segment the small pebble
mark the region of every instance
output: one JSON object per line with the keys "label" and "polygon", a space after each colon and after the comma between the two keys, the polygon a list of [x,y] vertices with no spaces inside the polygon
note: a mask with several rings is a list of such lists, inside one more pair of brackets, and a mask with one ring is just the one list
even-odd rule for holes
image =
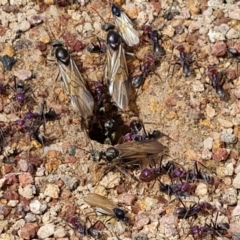
{"label": "small pebble", "polygon": [[204,183],[199,183],[196,188],[195,190],[195,194],[200,197],[206,195],[208,192],[208,188],[206,184]]}
{"label": "small pebble", "polygon": [[37,223],[25,223],[25,225],[20,229],[19,234],[21,238],[26,239],[34,239],[38,230],[39,227]]}
{"label": "small pebble", "polygon": [[3,65],[6,70],[11,71],[11,70],[13,66],[16,62],[17,60],[13,58],[8,56],[9,55],[5,55],[2,57],[0,57],[0,61],[1,61]]}
{"label": "small pebble", "polygon": [[205,160],[210,160],[212,158],[212,154],[213,154],[208,148],[204,148],[202,151],[202,153],[201,157]]}
{"label": "small pebble", "polygon": [[59,196],[60,190],[58,186],[54,184],[48,184],[46,190],[45,188],[44,195],[47,196],[48,196],[52,198],[58,198]]}
{"label": "small pebble", "polygon": [[62,227],[58,227],[54,232],[54,237],[57,238],[62,238],[66,236],[67,234],[66,230]]}
{"label": "small pebble", "polygon": [[228,128],[232,128],[233,127],[233,123],[231,121],[219,118],[217,119],[221,127]]}
{"label": "small pebble", "polygon": [[6,55],[10,57],[13,57],[15,53],[15,52],[12,45],[8,43],[7,42],[4,46],[4,48],[2,52],[2,55]]}
{"label": "small pebble", "polygon": [[233,180],[233,187],[237,189],[240,189],[240,172],[238,173],[237,174]]}
{"label": "small pebble", "polygon": [[231,19],[240,20],[240,9],[234,9],[234,10],[229,12],[229,18]]}
{"label": "small pebble", "polygon": [[22,187],[24,187],[29,184],[31,184],[35,181],[34,180],[31,174],[27,172],[28,173],[23,173],[19,175],[19,182]]}
{"label": "small pebble", "polygon": [[228,188],[230,189],[227,189],[223,191],[222,192],[222,199],[223,203],[231,206],[236,204],[237,202],[237,190],[233,188]]}
{"label": "small pebble", "polygon": [[226,164],[224,174],[226,176],[232,176],[234,172],[234,165],[231,161],[230,163]]}
{"label": "small pebble", "polygon": [[237,136],[236,136],[233,134],[226,132],[222,134],[221,137],[221,141],[225,142],[226,143],[232,144],[236,143],[238,139]]}
{"label": "small pebble", "polygon": [[71,190],[71,191],[76,189],[79,185],[79,180],[77,178],[66,176],[62,177],[61,178],[61,179],[64,183],[66,185],[67,189]]}
{"label": "small pebble", "polygon": [[42,204],[41,202],[37,200],[33,200],[32,202],[31,200],[29,207],[30,205],[30,211],[35,214],[41,214],[47,209],[47,205],[46,204]]}
{"label": "small pebble", "polygon": [[150,221],[149,217],[144,214],[140,214],[136,216],[135,219],[134,225],[133,228],[134,229],[140,230],[141,229],[150,222]]}
{"label": "small pebble", "polygon": [[29,22],[32,27],[42,23],[43,21],[40,15],[32,15],[27,17],[27,21]]}
{"label": "small pebble", "polygon": [[205,149],[206,148],[210,150],[212,149],[213,143],[213,138],[211,137],[207,137],[209,138],[205,139],[203,143]]}
{"label": "small pebble", "polygon": [[225,35],[220,32],[216,31],[212,29],[210,29],[208,33],[208,36],[211,42],[214,43],[217,41],[221,41],[225,40]]}
{"label": "small pebble", "polygon": [[216,114],[216,112],[214,108],[209,104],[207,104],[206,109],[206,113],[209,118],[213,118]]}
{"label": "small pebble", "polygon": [[227,51],[227,44],[226,46],[225,42],[221,41],[220,41],[216,42],[216,43],[212,45],[211,49],[211,53],[212,55],[217,57],[221,57],[225,55]]}
{"label": "small pebble", "polygon": [[212,158],[214,161],[223,161],[227,160],[227,159],[229,155],[229,151],[228,153],[227,149],[223,148],[220,148],[218,149],[213,153]]}
{"label": "small pebble", "polygon": [[20,25],[19,28],[20,31],[24,32],[30,29],[31,25],[27,20],[23,20]]}
{"label": "small pebble", "polygon": [[32,76],[32,72],[28,70],[26,70],[22,69],[18,71],[16,76],[17,76],[19,80],[24,80],[22,81],[30,79]]}
{"label": "small pebble", "polygon": [[103,177],[99,184],[100,184],[106,188],[115,188],[120,185],[121,177],[120,172],[109,172],[108,174]]}
{"label": "small pebble", "polygon": [[146,235],[148,234],[142,233],[141,232],[133,236],[132,240],[149,240],[148,236]]}
{"label": "small pebble", "polygon": [[236,87],[236,89],[234,90],[234,94],[236,97],[236,98],[240,99],[240,86]]}
{"label": "small pebble", "polygon": [[33,214],[29,212],[29,213],[26,214],[25,218],[24,218],[26,222],[35,222],[37,219],[35,215],[36,214]]}
{"label": "small pebble", "polygon": [[240,214],[240,205],[237,205],[232,211],[232,212],[231,216],[234,217],[239,216]]}
{"label": "small pebble", "polygon": [[23,188],[20,186],[18,190],[19,194],[27,199],[31,199],[35,196],[36,192],[36,187],[34,185],[30,184],[29,184]]}
{"label": "small pebble", "polygon": [[204,85],[201,81],[197,80],[192,83],[193,91],[196,92],[202,92],[206,89],[204,89]]}
{"label": "small pebble", "polygon": [[226,37],[228,37],[226,38],[230,40],[233,39],[239,39],[240,35],[239,32],[232,28],[227,32]]}
{"label": "small pebble", "polygon": [[54,224],[44,224],[46,225],[41,226],[38,231],[37,234],[37,236],[41,239],[45,239],[53,235],[54,233],[55,228]]}
{"label": "small pebble", "polygon": [[132,206],[134,201],[136,200],[136,196],[132,194],[128,193],[122,193],[124,194],[120,195],[119,200],[120,202],[126,205],[131,206]]}

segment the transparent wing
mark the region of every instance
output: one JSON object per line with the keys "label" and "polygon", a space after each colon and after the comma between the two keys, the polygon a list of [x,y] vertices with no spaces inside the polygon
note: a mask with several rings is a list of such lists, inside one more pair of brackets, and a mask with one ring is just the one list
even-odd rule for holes
{"label": "transparent wing", "polygon": [[63,82],[63,88],[67,95],[70,97],[71,103],[74,109],[79,112],[81,116],[85,119],[93,114],[94,102],[94,100],[91,94],[86,88],[86,83],[82,77],[74,61],[70,59],[70,62],[68,66],[65,65],[59,61],[58,62]]}
{"label": "transparent wing", "polygon": [[120,158],[126,159],[143,158],[148,157],[146,156],[158,154],[163,151],[164,151],[165,147],[160,142],[153,140],[147,140],[145,141],[136,141],[128,142],[115,146],[116,148],[120,150]]}
{"label": "transparent wing", "polygon": [[115,24],[119,29],[120,34],[127,45],[131,47],[139,44],[139,35],[137,30],[135,30],[131,21],[124,12],[121,12],[121,13],[120,17],[115,16]]}
{"label": "transparent wing", "polygon": [[124,110],[128,107],[129,101],[129,97],[130,87],[128,77],[128,71],[125,56],[125,52],[121,45],[120,45],[118,50],[114,51],[109,47],[108,46],[107,61],[107,65],[105,73],[107,80],[109,88],[109,92],[113,99],[116,103],[118,107]]}
{"label": "transparent wing", "polygon": [[89,193],[84,199],[85,202],[91,206],[96,207],[98,212],[100,212],[107,215],[114,216],[115,216],[115,214],[113,210],[114,208],[118,208],[117,204],[116,204],[110,200],[105,197],[94,193]]}

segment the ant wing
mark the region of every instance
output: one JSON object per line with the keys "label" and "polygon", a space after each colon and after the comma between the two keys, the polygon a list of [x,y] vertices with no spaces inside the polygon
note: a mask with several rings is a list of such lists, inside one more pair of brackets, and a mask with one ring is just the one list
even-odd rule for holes
{"label": "ant wing", "polygon": [[152,155],[158,154],[163,151],[165,147],[159,142],[154,140],[146,140],[144,141],[136,141],[128,142],[118,145],[117,146],[117,147],[120,151],[120,158],[131,159],[138,158],[142,158]]}
{"label": "ant wing", "polygon": [[116,103],[118,107],[125,111],[128,106],[129,102],[129,97],[130,85],[128,79],[128,71],[125,56],[125,52],[121,45],[120,45],[118,49],[115,51],[109,47],[108,46],[107,57],[107,62],[106,73],[105,75],[107,79],[109,87],[109,92],[113,99]]}
{"label": "ant wing", "polygon": [[69,65],[66,65],[59,61],[58,62],[63,82],[63,88],[68,96],[70,97],[71,103],[74,109],[79,112],[82,117],[86,119],[88,117],[92,115],[93,115],[94,101],[94,100],[91,94],[87,89],[85,85],[86,85],[86,82],[82,77],[77,67],[75,62],[71,59]]}
{"label": "ant wing", "polygon": [[89,193],[84,199],[85,202],[91,206],[96,207],[96,211],[100,213],[115,217],[115,213],[114,213],[113,209],[118,208],[117,204],[116,204],[110,200],[105,197],[98,194],[93,193]]}
{"label": "ant wing", "polygon": [[121,11],[120,17],[119,17],[115,15],[114,14],[115,18],[115,24],[119,29],[120,34],[127,45],[131,47],[139,44],[139,35],[137,30],[135,30],[131,21],[125,13]]}

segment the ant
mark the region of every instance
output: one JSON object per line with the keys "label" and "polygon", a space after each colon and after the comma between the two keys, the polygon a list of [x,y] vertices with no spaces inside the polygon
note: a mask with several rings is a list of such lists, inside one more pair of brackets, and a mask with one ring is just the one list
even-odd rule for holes
{"label": "ant", "polygon": [[107,49],[107,47],[104,43],[104,45],[102,45],[99,37],[97,37],[98,43],[99,44],[90,43],[92,44],[88,46],[87,49],[90,53],[105,53]]}
{"label": "ant", "polygon": [[174,215],[184,219],[188,218],[192,216],[196,217],[199,212],[203,212],[203,213],[207,211],[208,213],[211,210],[213,210],[213,206],[210,203],[206,202],[201,202],[197,204],[196,203],[192,205],[188,208],[187,208],[181,200],[179,197],[179,199],[180,201],[184,207],[179,207],[175,209],[173,213]]}
{"label": "ant", "polygon": [[153,53],[156,58],[158,58],[162,57],[166,53],[164,48],[159,44],[159,39],[160,41],[161,37],[156,30],[153,30],[151,26],[147,25],[143,25],[145,26],[142,26],[142,29],[145,34],[147,34],[147,35],[149,39],[152,43],[153,47]]}
{"label": "ant", "polygon": [[185,77],[189,77],[190,75],[190,66],[192,62],[193,64],[194,60],[192,60],[192,59],[194,55],[194,53],[188,54],[185,52],[185,47],[182,45],[177,46],[176,48],[179,52],[180,56],[176,58],[179,60],[172,64],[174,65],[173,70],[174,72],[174,68],[176,64],[179,65],[181,65],[183,70],[182,69],[183,73],[183,74]]}
{"label": "ant", "polygon": [[194,170],[190,170],[188,171],[182,168],[176,168],[172,171],[171,176],[172,178],[176,178],[185,179],[187,181],[191,181],[200,180],[204,182],[212,184],[211,183],[213,182],[213,178],[204,172],[199,169],[198,166],[197,162],[195,162],[194,165]]}
{"label": "ant", "polygon": [[233,58],[237,59],[238,63],[237,64],[237,73],[238,71],[238,65],[240,61],[240,51],[238,51],[238,49],[234,47],[231,47],[227,48],[227,50],[231,55]]}
{"label": "ant", "polygon": [[140,180],[144,182],[150,182],[156,179],[159,175],[168,173],[174,167],[174,163],[170,161],[169,161],[164,165],[162,165],[162,160],[161,158],[160,167],[158,168],[147,168],[143,169],[139,177]]}
{"label": "ant", "polygon": [[172,196],[170,195],[175,195],[179,197],[185,197],[190,196],[190,195],[193,191],[195,188],[195,187],[190,185],[188,182],[185,182],[177,184],[173,184],[171,185],[165,184],[160,181],[159,181],[161,185],[160,190],[161,191],[167,193],[167,195]]}
{"label": "ant", "polygon": [[189,233],[190,234],[199,238],[202,238],[208,235],[209,234],[213,236],[217,236],[222,237],[222,234],[226,232],[230,227],[228,223],[216,223],[217,221],[218,215],[218,211],[216,217],[215,221],[214,223],[211,219],[211,224],[207,224],[204,226],[200,226],[196,225],[191,227]]}
{"label": "ant", "polygon": [[223,73],[218,71],[216,67],[215,66],[211,66],[209,67],[208,68],[208,76],[211,82],[210,85],[215,89],[217,94],[220,98],[224,98],[225,96],[225,92],[223,88],[224,81],[222,81],[223,75]]}
{"label": "ant", "polygon": [[[138,88],[144,84],[146,78],[150,71],[152,71],[156,66],[158,62],[158,60],[152,55],[147,55],[146,60],[144,63],[140,65],[140,68],[141,74],[134,76],[131,81],[132,81],[132,85],[134,88]],[[159,77],[160,79],[160,76]]]}
{"label": "ant", "polygon": [[15,92],[16,92],[15,99],[16,97],[16,100],[20,106],[23,106],[25,103],[27,98],[26,94],[30,89],[30,87],[26,85],[23,81],[19,80],[17,83],[15,75],[13,79],[14,81],[14,87],[12,87],[8,84],[9,85],[5,86],[11,89]]}
{"label": "ant", "polygon": [[101,236],[98,229],[95,227],[102,221],[98,221],[88,228],[87,229],[86,225],[82,225],[76,216],[68,216],[66,220],[73,228],[77,230],[82,234],[87,236],[88,235],[89,235],[94,238],[100,238]]}

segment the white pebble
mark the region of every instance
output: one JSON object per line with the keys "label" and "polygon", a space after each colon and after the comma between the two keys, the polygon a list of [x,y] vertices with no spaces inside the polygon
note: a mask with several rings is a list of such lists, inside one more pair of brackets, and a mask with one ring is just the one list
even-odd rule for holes
{"label": "white pebble", "polygon": [[37,200],[32,200],[34,201],[31,201],[29,205],[30,207],[30,211],[35,214],[41,214],[45,211],[47,207],[46,204],[42,204],[41,202]]}
{"label": "white pebble", "polygon": [[39,228],[39,229],[37,233],[38,237],[41,239],[45,239],[49,237],[54,234],[54,224],[47,224],[43,226]]}

